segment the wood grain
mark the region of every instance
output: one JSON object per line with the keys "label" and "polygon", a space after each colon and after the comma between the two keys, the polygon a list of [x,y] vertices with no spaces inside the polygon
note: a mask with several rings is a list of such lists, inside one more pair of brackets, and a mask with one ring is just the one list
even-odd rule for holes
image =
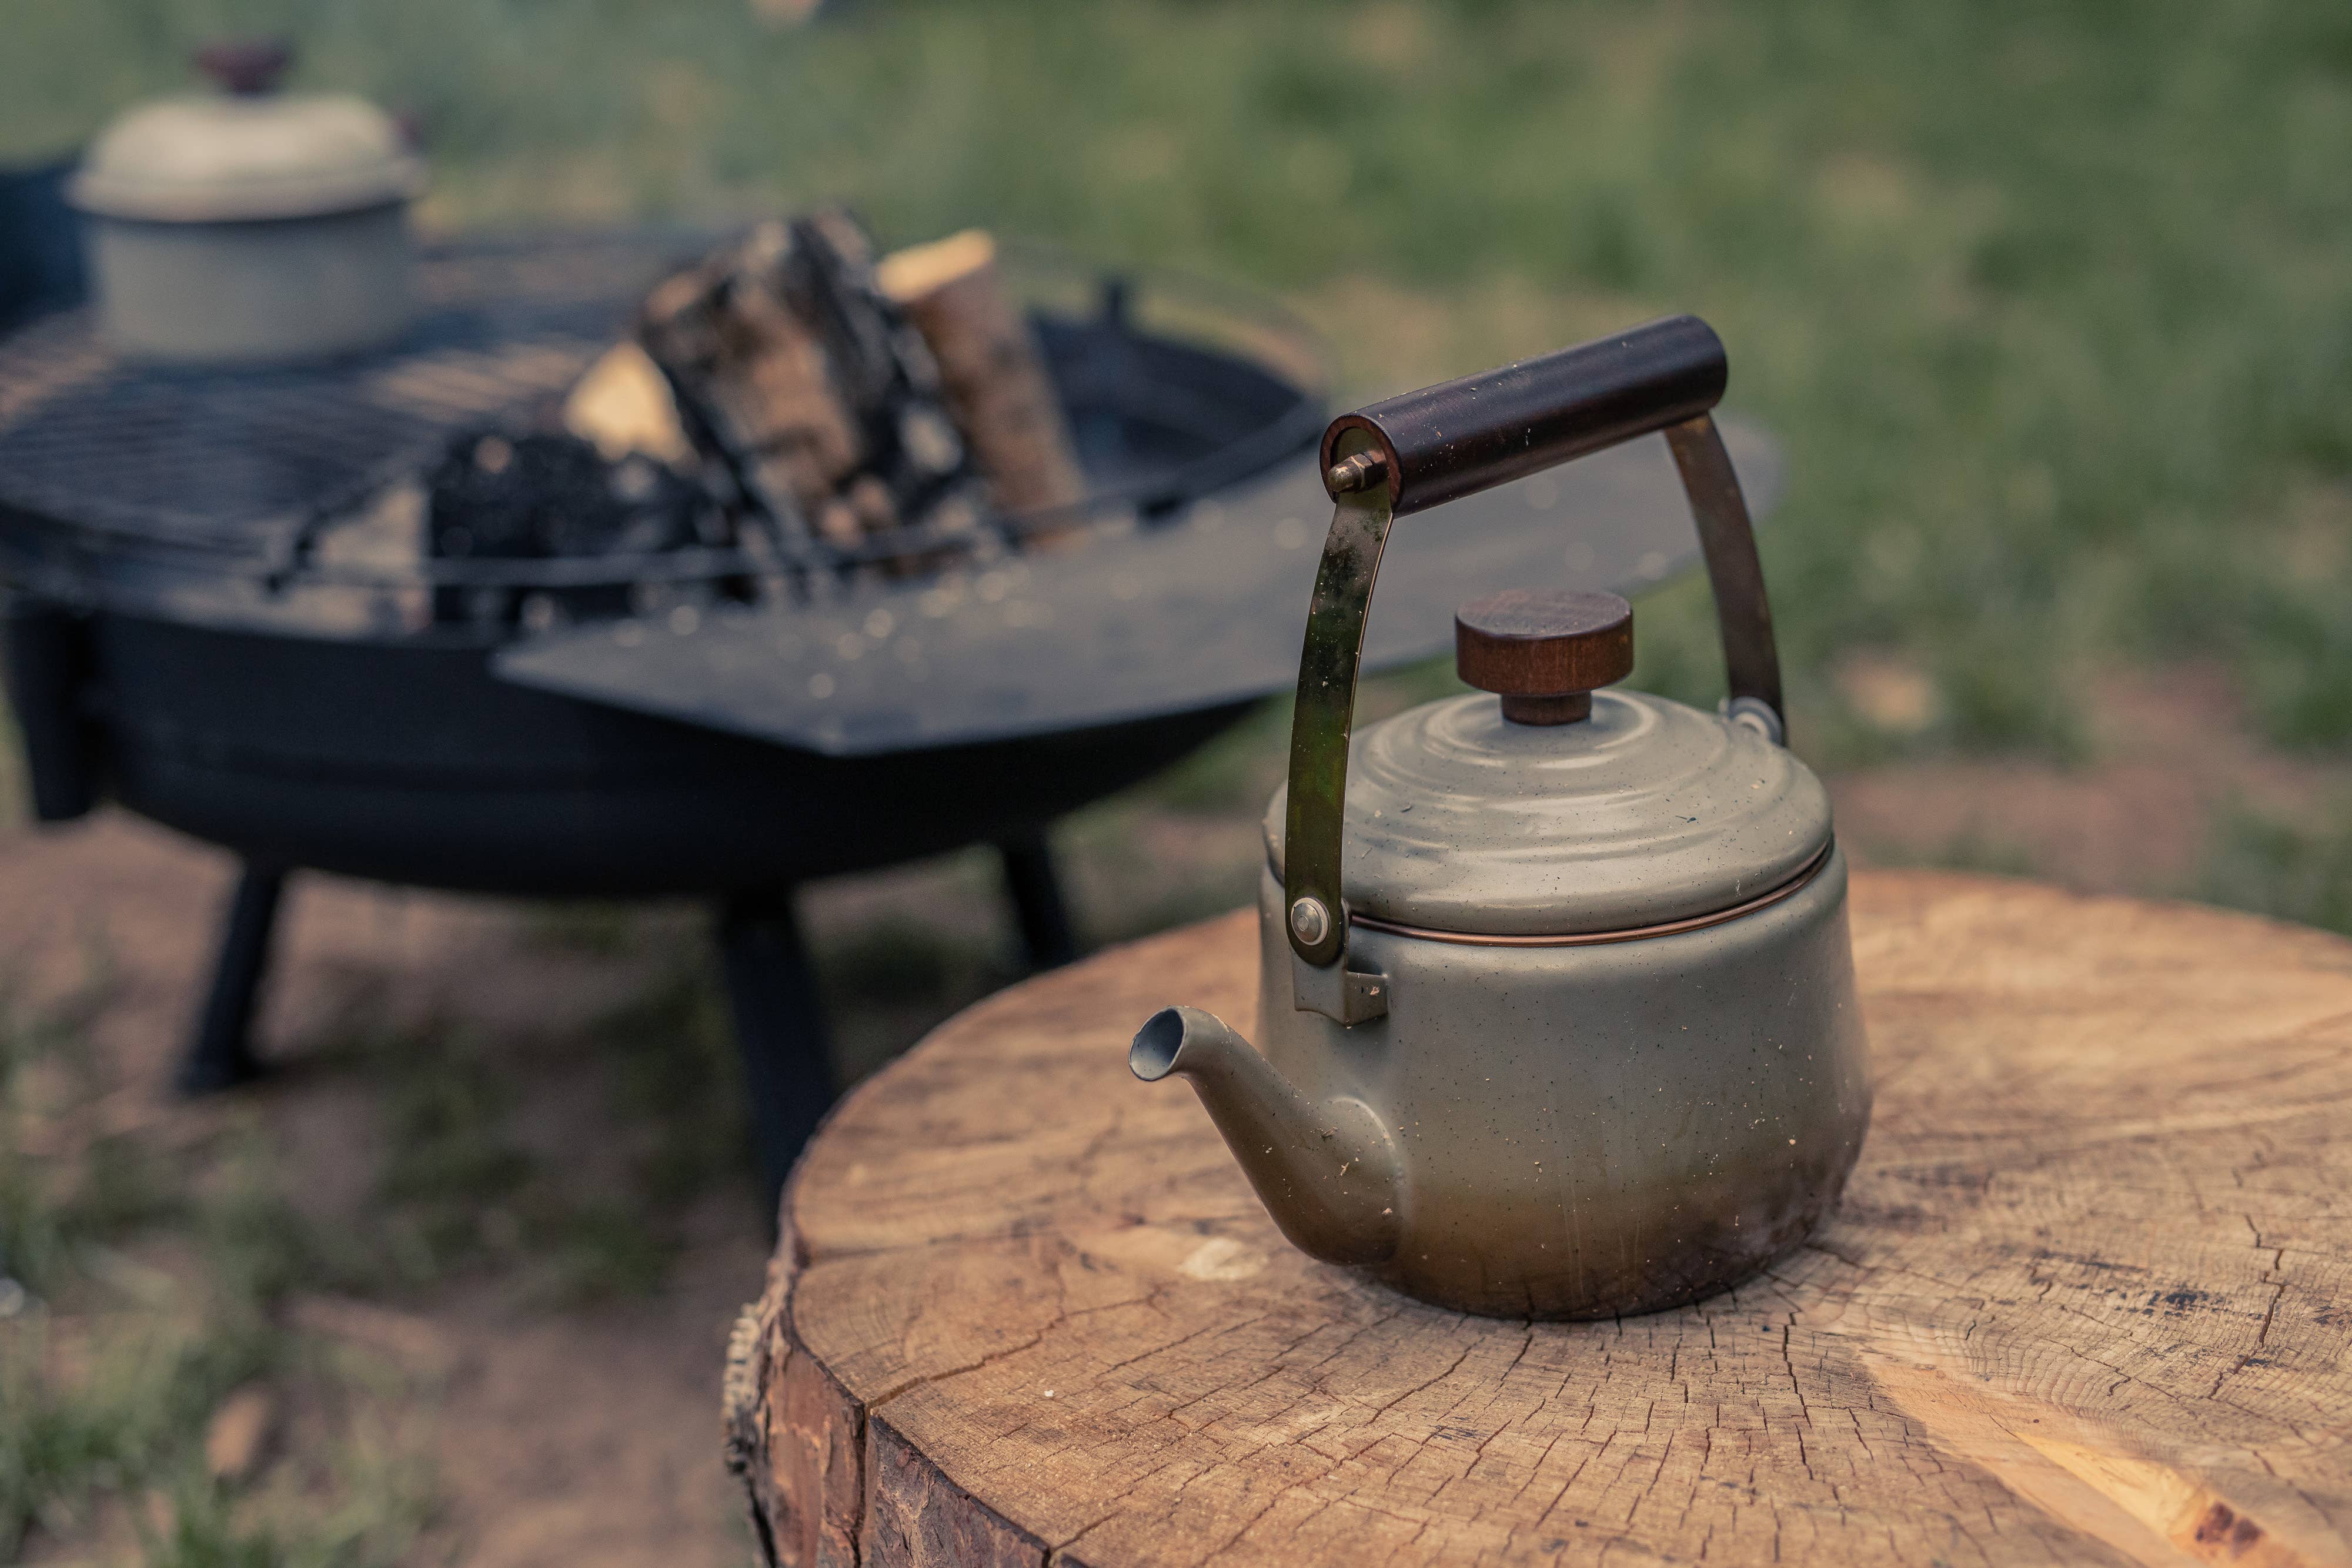
{"label": "wood grain", "polygon": [[1603,1324],[1533,1324],[1466,1318],[1419,1305],[1296,1254],[1264,1216],[1192,1094],[1129,1080],[1124,1044],[1141,1017],[1172,1000],[1249,1018],[1255,980],[1249,916],[1239,915],[1115,952],[1003,994],[962,1015],[851,1097],[803,1159],[786,1198],[786,1235],[732,1385],[730,1441],[779,1563],[2352,1563],[2352,944],[2197,907],[2077,897],[2032,884],[1913,873],[1856,879],[1853,930],[1879,1087],[1875,1124],[1842,1210],[1821,1236],[1749,1286],[1689,1309]]}

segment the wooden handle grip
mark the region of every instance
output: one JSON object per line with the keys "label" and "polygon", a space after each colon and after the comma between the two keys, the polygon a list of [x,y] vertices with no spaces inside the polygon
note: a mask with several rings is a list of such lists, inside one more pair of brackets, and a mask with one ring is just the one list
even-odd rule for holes
{"label": "wooden handle grip", "polygon": [[1681,423],[1711,411],[1723,393],[1728,371],[1723,344],[1705,321],[1688,315],[1661,319],[1601,340],[1387,400],[1334,419],[1323,436],[1321,467],[1329,476],[1350,431],[1364,434],[1345,446],[1378,458],[1386,479],[1393,515],[1403,516],[1519,478],[1639,436]]}

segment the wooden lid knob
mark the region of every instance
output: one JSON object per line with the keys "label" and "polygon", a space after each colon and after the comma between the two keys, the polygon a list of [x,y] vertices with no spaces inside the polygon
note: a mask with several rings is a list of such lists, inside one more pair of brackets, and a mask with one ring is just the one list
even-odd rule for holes
{"label": "wooden lid knob", "polygon": [[1456,660],[1459,677],[1471,686],[1501,695],[1504,717],[1516,723],[1547,725],[1573,722],[1590,716],[1591,691],[1626,677],[1633,664],[1632,606],[1613,593],[1548,589],[1507,590],[1462,606],[1456,616]]}
{"label": "wooden lid knob", "polygon": [[261,37],[226,39],[202,47],[194,55],[195,65],[227,92],[236,96],[257,96],[275,91],[279,78],[292,60],[292,47],[282,39]]}

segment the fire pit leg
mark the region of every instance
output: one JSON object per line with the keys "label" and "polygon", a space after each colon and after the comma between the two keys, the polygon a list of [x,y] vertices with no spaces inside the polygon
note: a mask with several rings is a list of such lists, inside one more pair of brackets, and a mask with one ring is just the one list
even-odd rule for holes
{"label": "fire pit leg", "polygon": [[779,1197],[792,1164],[837,1096],[822,1003],[798,927],[791,889],[729,894],[719,911],[719,934],[725,979],[744,1069],[763,1180],[772,1207]]}
{"label": "fire pit leg", "polygon": [[181,1092],[194,1096],[228,1089],[257,1078],[264,1070],[252,1052],[250,1032],[259,988],[267,972],[270,943],[285,883],[283,871],[246,863],[226,908],[210,989],[176,1080]]}
{"label": "fire pit leg", "polygon": [[1041,971],[1068,964],[1079,955],[1061,883],[1044,830],[1040,828],[1000,840],[996,846],[1003,862],[1007,884],[1031,970]]}

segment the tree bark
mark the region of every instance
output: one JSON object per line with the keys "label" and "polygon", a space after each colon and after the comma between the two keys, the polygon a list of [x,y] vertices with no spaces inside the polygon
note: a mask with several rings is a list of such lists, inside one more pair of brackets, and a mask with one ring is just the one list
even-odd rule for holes
{"label": "tree bark", "polygon": [[1662,1562],[2306,1563],[2352,1563],[2352,946],[2331,936],[2197,907],[2082,897],[2027,883],[1911,873],[1856,878],[1853,928],[1878,1086],[1875,1124],[1841,1210],[1813,1241],[1737,1291],[1684,1310],[1605,1323],[1528,1325],[1438,1312],[1302,1257],[1276,1233],[1191,1093],[1129,1081],[1124,1044],[1150,1010],[1181,999],[1242,1019],[1254,1014],[1255,917],[1240,913],[1039,977],[970,1009],[854,1094],[808,1151],[789,1190],[769,1292],[746,1316],[730,1389],[730,1440],[775,1561],[789,1564]]}

